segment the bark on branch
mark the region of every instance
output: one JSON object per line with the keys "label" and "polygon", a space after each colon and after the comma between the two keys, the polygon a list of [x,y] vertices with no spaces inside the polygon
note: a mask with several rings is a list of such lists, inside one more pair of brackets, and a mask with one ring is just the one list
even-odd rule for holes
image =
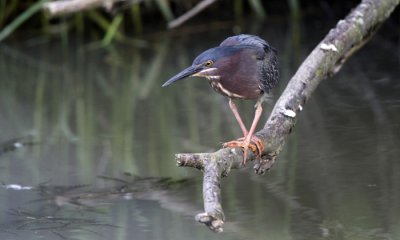
{"label": "bark on branch", "polygon": [[[315,48],[304,61],[290,81],[275,106],[263,129],[256,134],[265,144],[265,151],[261,160],[255,164],[254,169],[257,174],[263,174],[271,168],[284,145],[295,124],[298,115],[315,89],[322,80],[337,73],[348,58],[369,40],[383,22],[387,19],[398,4],[400,0],[363,0],[344,20],[340,20],[337,24]],[[221,232],[225,219],[220,198],[220,179],[228,175],[231,169],[239,168],[242,155],[242,149],[222,149],[213,153],[175,154],[178,166],[192,167],[204,171],[203,187],[204,213],[197,214],[196,219],[216,232]],[[248,161],[255,160],[255,155],[249,152]]]}

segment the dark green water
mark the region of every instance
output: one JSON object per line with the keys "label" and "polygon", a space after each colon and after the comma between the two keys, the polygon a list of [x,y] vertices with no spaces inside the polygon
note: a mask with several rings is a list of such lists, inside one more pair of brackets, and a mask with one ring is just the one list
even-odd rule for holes
{"label": "dark green water", "polygon": [[[193,58],[203,50],[216,45],[231,33],[228,28],[171,37],[163,35],[146,39],[146,46],[113,45],[103,50],[75,41],[62,44],[57,41],[35,40],[0,45],[0,141],[2,148],[0,156],[0,180],[4,186],[0,189],[0,239],[273,239],[400,239],[400,67],[399,58],[400,46],[388,39],[393,29],[384,28],[377,36],[348,62],[337,76],[322,83],[299,116],[298,123],[277,163],[269,173],[263,176],[254,175],[249,164],[247,169],[234,172],[222,182],[223,204],[227,219],[224,234],[214,234],[194,220],[194,215],[202,210],[201,173],[195,170],[175,167],[173,154],[179,152],[214,151],[220,147],[220,143],[240,136],[240,130],[228,107],[227,100],[213,92],[204,79],[190,79],[165,88],[160,87],[165,80],[190,64]],[[275,100],[301,61],[334,24],[310,25],[299,30],[298,26],[284,26],[272,23],[267,26],[257,25],[245,32],[259,35],[269,40],[280,52],[281,82],[275,92]],[[253,102],[240,103],[240,110],[249,123],[253,115]],[[9,183],[35,187],[32,191],[5,189]],[[134,181],[132,175],[143,177],[170,177],[169,184],[152,179],[141,179]],[[105,179],[98,176],[106,176],[126,181]],[[125,190],[132,182],[137,188]],[[173,183],[182,179],[190,179],[185,182]]]}

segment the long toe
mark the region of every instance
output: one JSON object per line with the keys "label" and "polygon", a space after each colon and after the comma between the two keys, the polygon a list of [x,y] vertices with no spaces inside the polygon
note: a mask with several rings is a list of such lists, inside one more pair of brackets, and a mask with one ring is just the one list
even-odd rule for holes
{"label": "long toe", "polygon": [[236,140],[229,141],[222,144],[224,148],[239,148],[237,147],[243,148],[246,144],[247,148],[250,148],[252,152],[260,156],[261,156],[265,148],[264,149],[264,144],[262,140],[257,137],[253,136],[248,144],[245,143],[245,138],[240,138]]}
{"label": "long toe", "polygon": [[239,138],[239,139],[227,142],[223,144],[223,147],[226,148],[242,148],[243,150],[243,159],[241,165],[245,165],[247,161],[248,149],[252,150],[251,151],[259,156],[261,156],[261,153],[263,149],[263,145],[261,141],[246,141],[245,138]]}
{"label": "long toe", "polygon": [[235,148],[242,147],[244,138],[238,138],[240,139],[229,141],[230,142],[226,142],[222,144],[224,148]]}

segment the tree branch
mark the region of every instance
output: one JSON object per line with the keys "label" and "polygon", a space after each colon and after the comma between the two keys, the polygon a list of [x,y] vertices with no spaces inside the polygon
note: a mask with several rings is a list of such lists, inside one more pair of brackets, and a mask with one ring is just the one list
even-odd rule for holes
{"label": "tree branch", "polygon": [[[295,124],[298,115],[320,82],[327,77],[336,74],[349,57],[366,43],[373,35],[382,23],[387,19],[398,4],[400,0],[363,0],[345,19],[338,22],[335,28],[331,29],[327,36],[322,40],[304,61],[290,81],[275,106],[263,129],[256,134],[263,141],[266,150],[263,154],[262,159],[255,164],[254,169],[257,174],[263,174],[271,168],[284,145]],[[220,178],[228,175],[231,169],[241,168],[240,163],[243,154],[241,149],[221,149],[213,153],[175,154],[178,166],[192,167],[204,171],[203,186],[204,212],[197,215],[196,220],[203,223],[215,232],[221,232],[225,219],[220,198]],[[256,156],[249,151],[248,161],[254,160]]]}
{"label": "tree branch", "polygon": [[110,10],[115,3],[120,1],[122,0],[61,0],[57,1],[45,3],[42,8],[51,16],[55,16],[64,15],[91,9],[99,7],[103,7],[109,10]]}

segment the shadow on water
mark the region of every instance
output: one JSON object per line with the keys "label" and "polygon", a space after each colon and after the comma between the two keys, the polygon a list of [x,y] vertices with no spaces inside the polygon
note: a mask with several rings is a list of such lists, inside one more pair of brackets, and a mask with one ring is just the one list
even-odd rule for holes
{"label": "shadow on water", "polygon": [[[393,48],[400,49],[392,42],[389,49],[381,44],[382,37],[378,36],[350,61],[337,76],[322,83],[301,114],[298,124],[278,162],[270,173],[262,177],[252,175],[250,169],[234,172],[223,181],[223,202],[227,217],[225,233],[216,235],[194,221],[193,216],[202,209],[201,174],[193,170],[176,168],[172,154],[179,152],[212,151],[220,147],[220,143],[239,136],[240,132],[224,98],[212,92],[205,81],[189,79],[166,89],[159,87],[166,79],[190,64],[195,55],[216,44],[231,33],[227,30],[209,31],[206,41],[203,34],[193,33],[187,37],[178,36],[150,39],[141,47],[111,45],[104,49],[93,48],[79,42],[66,46],[50,41],[44,44],[22,43],[0,47],[0,174],[3,187],[0,191],[0,235],[2,239],[357,239],[400,239],[400,165],[398,161],[400,137],[400,107],[398,58],[390,57]],[[266,37],[280,51],[281,83],[276,89],[275,100],[302,59],[327,31],[316,26],[303,29],[292,22],[288,27],[274,22],[267,26],[254,24],[248,32]],[[253,117],[252,101],[238,104],[247,122]]]}

